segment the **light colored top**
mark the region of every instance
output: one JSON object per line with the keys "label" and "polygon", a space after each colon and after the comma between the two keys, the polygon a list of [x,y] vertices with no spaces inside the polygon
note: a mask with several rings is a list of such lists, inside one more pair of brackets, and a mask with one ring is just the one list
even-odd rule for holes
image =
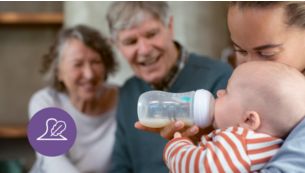
{"label": "light colored top", "polygon": [[171,172],[179,173],[184,172],[197,172],[195,173],[212,172],[214,173],[219,172],[252,172],[261,169],[267,162],[278,150],[283,140],[279,138],[272,137],[266,134],[259,133],[239,127],[230,127],[224,130],[217,129],[206,136],[202,136],[199,146],[195,146],[188,138],[176,138],[170,141],[166,146],[164,150],[164,159]]}
{"label": "light colored top", "polygon": [[33,95],[30,101],[29,108],[29,116],[31,117],[40,110],[46,107],[57,107],[62,109],[69,113],[75,121],[77,130],[77,136],[74,144],[67,154],[55,157],[48,157],[37,153],[37,159],[32,169],[32,172],[47,173],[63,172],[72,173],[103,173],[107,172],[110,164],[110,159],[114,142],[114,136],[116,128],[115,114],[116,112],[116,106],[111,110],[98,116],[88,116],[79,111],[74,107],[65,93],[58,92],[51,88],[44,88]]}

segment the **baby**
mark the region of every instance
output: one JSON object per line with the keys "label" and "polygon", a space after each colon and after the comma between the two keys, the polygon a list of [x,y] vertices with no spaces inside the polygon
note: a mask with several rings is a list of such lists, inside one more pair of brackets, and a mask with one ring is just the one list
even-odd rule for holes
{"label": "baby", "polygon": [[249,62],[241,65],[235,69],[228,83],[227,90],[218,90],[215,105],[214,120],[213,125],[216,130],[206,136],[202,136],[199,146],[195,146],[190,139],[181,137],[181,133],[176,133],[174,139],[168,142],[164,150],[164,160],[170,170],[175,173],[186,172],[252,172],[261,169],[264,165],[278,150],[283,140],[298,122],[300,122],[305,115],[305,79],[303,75],[295,69],[279,63],[278,62],[255,62]]}

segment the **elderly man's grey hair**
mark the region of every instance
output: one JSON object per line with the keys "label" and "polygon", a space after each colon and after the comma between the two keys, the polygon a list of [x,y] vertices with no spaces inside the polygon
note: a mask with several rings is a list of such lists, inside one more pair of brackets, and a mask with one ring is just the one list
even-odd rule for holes
{"label": "elderly man's grey hair", "polygon": [[159,20],[166,26],[169,22],[170,14],[169,7],[167,3],[168,2],[144,1],[135,1],[131,2],[125,1],[127,2],[116,2],[112,3],[107,13],[107,19],[111,35],[112,35],[112,39],[116,39],[117,33],[117,32],[125,29],[129,29],[135,26],[140,23],[148,17],[152,17]]}

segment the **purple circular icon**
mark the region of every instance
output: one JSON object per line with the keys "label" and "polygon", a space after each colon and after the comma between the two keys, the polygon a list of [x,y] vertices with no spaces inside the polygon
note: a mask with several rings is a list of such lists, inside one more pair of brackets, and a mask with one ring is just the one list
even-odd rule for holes
{"label": "purple circular icon", "polygon": [[33,148],[38,152],[43,155],[50,156],[57,156],[65,153],[71,148],[75,141],[76,135],[76,126],[74,121],[68,113],[61,109],[53,107],[49,107],[41,110],[36,113],[31,119],[28,125],[27,133],[29,141]]}

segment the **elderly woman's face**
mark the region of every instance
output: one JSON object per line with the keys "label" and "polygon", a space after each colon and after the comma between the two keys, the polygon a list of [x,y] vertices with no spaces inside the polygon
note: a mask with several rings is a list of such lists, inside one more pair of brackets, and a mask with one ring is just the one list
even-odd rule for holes
{"label": "elderly woman's face", "polygon": [[63,82],[65,86],[70,97],[80,100],[88,100],[92,99],[97,95],[101,88],[102,83],[105,76],[105,69],[99,54],[90,48],[85,45],[80,41],[76,39],[69,39],[65,44],[62,50],[62,54],[59,60],[59,66],[58,79]]}
{"label": "elderly woman's face", "polygon": [[280,62],[294,67],[301,71],[305,69],[305,30],[295,26],[288,26],[286,23],[286,14],[282,6],[277,6],[261,9],[249,7],[241,8],[234,6],[229,8],[228,17],[228,25],[237,58],[241,62],[256,60],[267,60]]}

